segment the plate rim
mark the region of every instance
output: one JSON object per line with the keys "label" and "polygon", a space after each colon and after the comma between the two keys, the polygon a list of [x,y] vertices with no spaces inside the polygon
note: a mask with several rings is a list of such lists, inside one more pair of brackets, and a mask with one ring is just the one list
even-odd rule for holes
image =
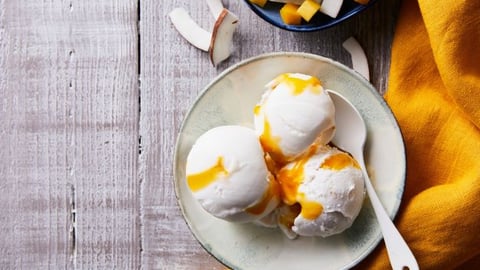
{"label": "plate rim", "polygon": [[[355,70],[337,61],[327,57],[311,53],[283,51],[284,52],[272,52],[260,54],[243,60],[232,65],[217,75],[199,92],[194,100],[190,105],[183,119],[175,139],[174,156],[172,165],[175,196],[177,204],[181,211],[183,220],[187,225],[190,232],[206,252],[223,265],[227,267],[239,267],[228,262],[220,255],[203,243],[195,233],[191,223],[186,217],[187,217],[185,208],[181,202],[180,193],[180,188],[178,184],[177,165],[179,161],[180,137],[184,131],[187,120],[191,115],[196,105],[210,89],[214,85],[220,80],[230,73],[241,67],[254,62],[274,57],[298,57],[311,59],[328,63],[349,73],[357,79],[368,85],[369,90],[375,97],[382,107],[387,110],[389,115],[392,120],[393,128],[398,131],[402,147],[401,152],[404,165],[402,169],[402,183],[398,190],[401,192],[401,198],[393,205],[392,212],[389,216],[393,221],[397,215],[405,195],[406,177],[407,167],[405,142],[404,137],[397,120],[390,107],[385,100],[371,83]],[[383,237],[381,231],[372,241],[372,245],[368,247],[358,256],[348,264],[344,265],[342,269],[349,269],[364,260],[379,244]],[[368,194],[364,200],[369,200]]]}

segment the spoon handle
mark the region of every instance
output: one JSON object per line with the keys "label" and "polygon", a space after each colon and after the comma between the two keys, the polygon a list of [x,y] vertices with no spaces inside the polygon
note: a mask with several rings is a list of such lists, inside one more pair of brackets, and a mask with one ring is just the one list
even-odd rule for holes
{"label": "spoon handle", "polygon": [[382,232],[387,251],[393,270],[418,270],[419,268],[418,264],[412,252],[398,230],[386,212],[377,195],[372,185],[364,164],[362,157],[359,161],[360,161],[363,173],[365,177],[365,181],[367,192],[375,213]]}

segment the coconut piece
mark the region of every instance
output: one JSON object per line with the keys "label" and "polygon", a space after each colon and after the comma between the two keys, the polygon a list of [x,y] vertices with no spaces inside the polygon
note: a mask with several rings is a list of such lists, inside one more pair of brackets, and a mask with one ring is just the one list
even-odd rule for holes
{"label": "coconut piece", "polygon": [[233,36],[235,30],[237,26],[238,21],[238,17],[232,13],[228,10],[224,8],[217,19],[215,23],[210,44],[209,51],[210,58],[213,65],[216,66],[216,65],[229,57],[231,53],[231,48]]}
{"label": "coconut piece", "polygon": [[349,38],[343,42],[342,46],[348,51],[351,56],[353,69],[359,73],[368,80],[370,80],[369,73],[368,61],[365,53],[363,49],[356,39],[353,37]]}
{"label": "coconut piece", "polygon": [[187,11],[183,8],[175,8],[169,13],[169,17],[172,23],[178,32],[190,43],[194,46],[204,51],[209,51],[210,45],[212,38],[212,34],[199,26],[190,16]]}
{"label": "coconut piece", "polygon": [[336,18],[342,6],[343,2],[343,0],[323,0],[320,7],[319,11],[333,18]]}
{"label": "coconut piece", "polygon": [[238,20],[238,17],[223,7],[223,4],[221,0],[206,0],[212,14],[216,19],[212,33],[209,32],[202,28],[193,20],[185,9],[181,8],[176,8],[169,13],[169,16],[173,24],[179,33],[188,41],[193,45],[201,50],[208,51],[212,64],[215,66],[222,61],[228,58],[231,53],[233,34],[236,28]]}
{"label": "coconut piece", "polygon": [[215,21],[219,17],[221,13],[224,8],[222,1],[223,0],[206,0],[206,1],[211,13],[215,19]]}

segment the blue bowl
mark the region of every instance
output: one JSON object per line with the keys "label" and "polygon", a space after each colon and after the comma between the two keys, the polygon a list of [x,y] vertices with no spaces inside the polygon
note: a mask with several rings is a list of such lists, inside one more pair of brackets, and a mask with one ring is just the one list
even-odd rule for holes
{"label": "blue bowl", "polygon": [[314,16],[308,23],[304,21],[301,25],[287,25],[281,19],[279,11],[284,4],[280,3],[268,2],[263,8],[251,3],[247,0],[244,0],[251,9],[260,17],[271,24],[285,30],[297,32],[312,32],[328,28],[340,23],[361,12],[374,4],[377,0],[370,0],[367,5],[362,5],[357,3],[352,0],[344,0],[341,10],[336,18],[332,18],[322,13],[318,12]]}

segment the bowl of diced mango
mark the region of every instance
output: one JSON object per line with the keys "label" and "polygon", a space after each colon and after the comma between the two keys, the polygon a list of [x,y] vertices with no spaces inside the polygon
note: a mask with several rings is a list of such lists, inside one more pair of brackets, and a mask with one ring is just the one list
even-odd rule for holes
{"label": "bowl of diced mango", "polygon": [[317,31],[331,27],[361,12],[374,4],[377,0],[245,0],[248,6],[260,17],[273,25],[286,30],[298,32],[308,32]]}

